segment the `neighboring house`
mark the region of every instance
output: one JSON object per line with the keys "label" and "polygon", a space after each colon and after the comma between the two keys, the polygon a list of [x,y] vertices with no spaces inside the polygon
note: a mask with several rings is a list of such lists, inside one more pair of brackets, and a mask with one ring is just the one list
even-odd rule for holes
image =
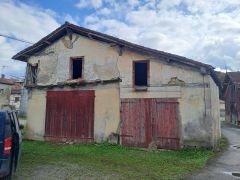
{"label": "neighboring house", "polygon": [[10,101],[10,105],[14,107],[16,111],[17,109],[18,113],[20,111],[20,107],[21,95],[22,89],[23,87],[21,82],[14,82],[14,84],[11,89]]}
{"label": "neighboring house", "polygon": [[225,121],[225,101],[221,100],[219,100],[220,106],[220,121]]}
{"label": "neighboring house", "polygon": [[1,75],[0,82],[0,109],[4,107],[9,107],[14,109],[21,113],[22,115],[26,116],[26,109],[27,95],[26,90],[23,85],[25,84],[21,81],[20,81],[13,79],[8,79],[3,75]]}
{"label": "neighboring house", "polygon": [[240,125],[240,72],[227,72],[225,77],[224,84],[224,93],[225,101],[226,117],[226,121],[230,122],[237,125]]}
{"label": "neighboring house", "polygon": [[0,109],[4,107],[4,106],[8,106],[9,104],[10,97],[11,93],[11,88],[14,84],[15,83],[11,80],[6,78],[5,77],[2,73],[0,80]]}
{"label": "neighboring house", "polygon": [[219,109],[219,90],[216,83],[219,83],[212,66],[195,61],[179,56],[137,45],[111,36],[74,25],[66,23],[33,45],[16,54],[13,59],[27,62],[26,86],[29,92],[28,100],[27,135],[31,139],[83,142],[102,142],[106,140],[114,140],[125,146],[147,147],[152,146],[169,149],[176,149],[186,146],[195,146],[211,147],[215,145],[220,136]]}

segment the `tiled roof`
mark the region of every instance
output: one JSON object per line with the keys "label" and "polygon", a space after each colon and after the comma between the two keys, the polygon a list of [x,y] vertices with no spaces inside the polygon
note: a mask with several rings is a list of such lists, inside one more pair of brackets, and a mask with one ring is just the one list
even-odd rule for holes
{"label": "tiled roof", "polygon": [[236,82],[240,83],[240,72],[229,72],[227,73],[232,82]]}
{"label": "tiled roof", "polygon": [[21,94],[21,90],[22,88],[21,84],[17,83],[16,82],[14,86],[12,86],[11,90],[11,94]]}
{"label": "tiled roof", "polygon": [[202,71],[202,68],[206,68],[208,72],[219,86],[221,86],[219,80],[216,75],[214,71],[214,68],[210,65],[206,64],[181,56],[150,48],[145,47],[140,45],[129,42],[103,33],[84,28],[67,22],[61,26],[51,33],[36,43],[29,47],[21,51],[12,57],[13,59],[22,61],[27,62],[27,59],[31,56],[45,48],[55,42],[55,41],[68,34],[74,33],[93,39],[114,45],[119,47],[120,49],[125,48],[130,50],[139,52],[141,53],[150,55],[154,57],[162,57],[162,60],[164,60],[169,63],[175,63],[183,65],[192,67],[199,71],[199,70]]}
{"label": "tiled roof", "polygon": [[12,80],[4,78],[0,78],[0,84],[14,85],[14,82]]}

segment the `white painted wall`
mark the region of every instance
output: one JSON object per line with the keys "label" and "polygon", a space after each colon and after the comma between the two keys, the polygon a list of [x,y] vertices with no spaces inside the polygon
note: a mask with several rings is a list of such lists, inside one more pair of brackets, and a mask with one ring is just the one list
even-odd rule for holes
{"label": "white painted wall", "polygon": [[[11,94],[10,97],[10,103],[9,104],[15,107],[16,110],[20,110],[20,106],[21,96],[20,94]],[[19,101],[15,101],[15,98],[19,98]]]}

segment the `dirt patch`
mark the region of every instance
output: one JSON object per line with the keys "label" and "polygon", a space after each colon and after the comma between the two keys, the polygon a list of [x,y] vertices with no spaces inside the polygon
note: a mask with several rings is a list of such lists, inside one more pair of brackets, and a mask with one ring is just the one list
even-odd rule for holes
{"label": "dirt patch", "polygon": [[62,179],[67,180],[92,179],[122,179],[116,174],[112,174],[108,175],[100,174],[102,173],[92,171],[91,168],[86,167],[82,167],[78,165],[74,164],[70,164],[64,163],[61,164],[57,163],[59,164],[42,165],[34,167],[25,168],[21,168],[21,171],[19,170],[14,174],[13,179],[18,180],[27,180],[25,179],[32,180],[57,180]]}

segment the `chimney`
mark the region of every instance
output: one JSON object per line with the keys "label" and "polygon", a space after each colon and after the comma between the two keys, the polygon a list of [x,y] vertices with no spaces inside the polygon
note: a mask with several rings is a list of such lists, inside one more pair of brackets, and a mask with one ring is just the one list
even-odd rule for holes
{"label": "chimney", "polygon": [[1,78],[5,78],[5,75],[3,74],[1,74]]}

